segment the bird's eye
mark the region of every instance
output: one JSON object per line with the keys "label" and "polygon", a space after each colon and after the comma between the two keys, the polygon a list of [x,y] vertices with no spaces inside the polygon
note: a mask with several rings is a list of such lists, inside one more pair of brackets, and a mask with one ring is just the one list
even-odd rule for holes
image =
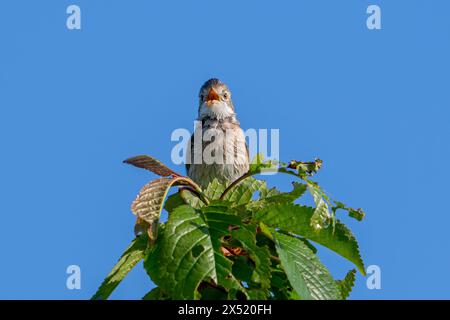
{"label": "bird's eye", "polygon": [[224,93],[223,94],[224,99],[228,99],[228,93],[226,92]]}
{"label": "bird's eye", "polygon": [[202,93],[200,96],[200,100],[203,101],[204,100],[204,96]]}

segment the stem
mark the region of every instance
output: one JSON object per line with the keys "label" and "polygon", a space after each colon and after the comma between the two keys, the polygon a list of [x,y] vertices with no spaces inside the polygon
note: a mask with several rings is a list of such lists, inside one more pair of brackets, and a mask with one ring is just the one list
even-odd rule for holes
{"label": "stem", "polygon": [[280,258],[272,255],[269,257],[276,262],[279,263],[281,262]]}
{"label": "stem", "polygon": [[184,189],[188,190],[200,199],[205,205],[209,205],[209,201],[205,195],[203,194],[202,190],[195,182],[188,178],[184,177],[181,177],[183,178],[179,180],[183,180],[189,187]]}

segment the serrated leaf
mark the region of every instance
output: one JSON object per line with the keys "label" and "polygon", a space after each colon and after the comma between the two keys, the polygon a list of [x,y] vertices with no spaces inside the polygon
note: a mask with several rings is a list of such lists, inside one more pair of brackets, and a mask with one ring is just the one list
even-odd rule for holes
{"label": "serrated leaf", "polygon": [[170,188],[176,184],[184,184],[189,183],[190,179],[182,177],[177,177],[173,178],[161,178],[150,182],[143,187],[132,204],[131,209],[133,213],[140,219],[149,224],[149,235],[150,241],[154,241],[157,236],[157,226],[163,206],[164,200]]}
{"label": "serrated leaf", "polygon": [[137,263],[143,259],[146,250],[148,245],[148,237],[144,234],[134,239],[129,247],[128,247],[112,270],[105,279],[94,295],[91,299],[94,300],[106,300],[111,294],[114,290]]}
{"label": "serrated leaf", "polygon": [[290,202],[294,201],[299,198],[304,194],[307,189],[307,186],[302,183],[294,182],[292,183],[293,187],[293,190],[289,192],[285,192],[281,193],[268,197],[265,199],[269,202]]}
{"label": "serrated leaf", "polygon": [[337,253],[355,264],[363,275],[365,275],[364,264],[361,258],[357,241],[349,229],[336,218],[334,229],[331,226],[317,230],[313,229],[310,224],[311,218],[314,213],[314,208],[291,204],[272,204],[255,213],[254,218],[270,227],[276,228],[299,235],[322,245]]}
{"label": "serrated leaf", "polygon": [[[225,186],[219,183],[217,179],[210,182],[203,192],[208,199],[213,200],[219,199],[221,195],[225,189]],[[196,196],[188,190],[180,190],[180,194],[184,201],[191,206],[197,209],[199,209],[204,206],[204,203]]]}
{"label": "serrated leaf", "polygon": [[147,155],[140,155],[128,159],[123,161],[123,162],[152,172],[163,177],[174,176],[182,176],[171,169],[159,161],[154,158]]}
{"label": "serrated leaf", "polygon": [[274,160],[264,160],[264,158],[263,154],[259,153],[258,153],[250,163],[249,168],[248,174],[252,175],[261,173],[267,171],[273,172],[276,171],[280,163]]}
{"label": "serrated leaf", "polygon": [[230,224],[239,222],[238,217],[214,212],[207,212],[203,214],[198,210],[187,205],[176,207],[169,217],[165,229],[164,235],[158,239],[154,250],[147,257],[144,264],[153,281],[173,299],[189,299],[200,298],[196,291],[201,281],[212,282],[225,288],[239,290],[243,289],[231,273],[232,262],[223,255],[220,250],[220,235],[230,234],[228,228]]}
{"label": "serrated leaf", "polygon": [[265,181],[258,180],[251,177],[244,180],[239,184],[228,192],[222,200],[228,201],[233,203],[233,205],[237,206],[248,203],[252,198],[255,192],[259,190],[266,185]]}
{"label": "serrated leaf", "polygon": [[347,299],[352,290],[353,287],[355,283],[356,277],[356,270],[352,268],[347,274],[343,280],[337,280],[336,282],[341,294],[342,299]]}
{"label": "serrated leaf", "polygon": [[215,177],[208,185],[204,193],[206,197],[211,200],[216,200],[220,198],[225,189],[225,185],[220,183]]}
{"label": "serrated leaf", "polygon": [[331,219],[331,215],[330,215],[327,203],[322,199],[324,198],[319,198],[316,203],[316,207],[313,214],[311,218],[310,224],[315,230],[319,230],[325,227],[326,228],[329,224]]}
{"label": "serrated leaf", "polygon": [[279,192],[279,191],[267,193],[260,197],[260,199],[250,202],[246,207],[248,210],[253,211],[264,208],[267,205],[273,203],[284,203],[293,202],[304,194],[307,189],[306,185],[301,183],[293,182],[293,190],[289,192]]}
{"label": "serrated leaf", "polygon": [[274,196],[278,194],[280,194],[280,190],[279,192],[275,187],[268,189],[267,187],[265,188],[261,188],[260,193],[259,199],[263,199],[268,198]]}
{"label": "serrated leaf", "polygon": [[167,298],[163,292],[159,287],[155,287],[142,298],[142,300],[166,300]]}
{"label": "serrated leaf", "polygon": [[340,293],[338,287],[326,268],[317,257],[300,239],[279,233],[274,231],[273,235],[275,239],[276,249],[282,265],[291,284],[301,299],[330,300],[335,300],[340,299]]}
{"label": "serrated leaf", "polygon": [[[207,227],[204,221],[198,212],[189,206],[180,206],[172,212],[166,224],[166,236],[159,237],[156,243],[155,250],[150,253],[145,261],[145,266],[147,271],[154,282],[165,291],[174,299],[193,299],[195,290],[203,279],[208,278],[217,281],[216,269],[209,267],[214,258],[212,246],[208,233],[204,232]],[[199,254],[197,249],[194,257],[193,248],[203,249]]]}

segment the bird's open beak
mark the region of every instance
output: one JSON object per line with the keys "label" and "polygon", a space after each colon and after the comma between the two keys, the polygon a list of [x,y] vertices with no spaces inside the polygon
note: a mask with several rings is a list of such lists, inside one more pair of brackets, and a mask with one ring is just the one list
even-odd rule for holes
{"label": "bird's open beak", "polygon": [[219,96],[215,90],[211,88],[209,92],[207,97],[206,98],[206,102],[209,107],[214,101],[218,101],[220,97]]}

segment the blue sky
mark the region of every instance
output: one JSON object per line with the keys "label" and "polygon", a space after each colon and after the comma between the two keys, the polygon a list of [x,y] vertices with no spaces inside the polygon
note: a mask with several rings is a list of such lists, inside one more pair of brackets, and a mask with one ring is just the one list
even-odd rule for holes
{"label": "blue sky", "polygon": [[[359,275],[351,299],[450,298],[449,213],[447,202],[450,152],[449,147],[450,2],[446,1],[360,1],[255,1],[93,1],[38,1],[8,0],[0,4],[0,214],[0,247],[2,258],[0,269],[0,299],[85,299],[91,296],[133,237],[134,218],[129,207],[140,187],[155,176],[122,164],[128,156],[150,154],[170,164],[171,132],[177,128],[192,128],[197,109],[197,92],[203,82],[214,75],[230,85],[237,113],[243,128],[280,128],[280,155],[282,160],[322,158],[325,166],[316,179],[333,197],[366,211],[367,217],[362,223],[343,217],[358,238],[366,265],[378,264],[382,270],[381,290],[368,290],[364,277]],[[153,286],[139,265],[118,288],[112,297],[117,299],[140,298]],[[352,264],[322,248],[319,256],[337,278],[341,278]],[[366,28],[366,9],[369,4],[379,4],[382,11],[382,30],[371,31]],[[66,7],[71,4],[79,5],[82,12],[82,29],[69,31],[66,27]],[[66,267],[72,264],[80,265],[82,274],[81,290],[66,290]],[[288,189],[290,178],[269,177],[269,184]]]}

